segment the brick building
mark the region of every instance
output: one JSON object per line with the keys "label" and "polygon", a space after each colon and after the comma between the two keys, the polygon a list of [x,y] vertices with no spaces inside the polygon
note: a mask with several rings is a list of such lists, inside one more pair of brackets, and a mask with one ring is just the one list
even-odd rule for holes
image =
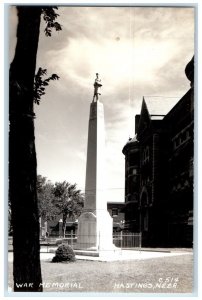
{"label": "brick building", "polygon": [[[125,218],[124,207],[124,203],[118,202],[108,202],[107,205],[107,209],[110,215],[113,219],[113,232],[118,232],[122,230]],[[51,237],[58,237],[63,234],[60,233],[60,226],[62,229],[62,214],[57,216],[52,220],[44,221],[46,220],[40,219],[41,238],[42,237],[48,236]],[[66,235],[68,236],[71,234],[77,235],[78,221],[67,218],[66,225]]]}
{"label": "brick building", "polygon": [[[193,236],[193,140],[194,118],[194,60],[192,59],[185,68],[185,73],[187,77],[191,82],[191,86],[187,93],[176,103],[172,104],[175,99],[161,99],[143,98],[141,111],[140,115],[136,115],[135,120],[135,130],[136,136],[128,141],[122,150],[125,157],[125,230],[132,232],[142,232],[142,244],[145,246],[192,246]],[[168,105],[164,105],[166,100]]]}

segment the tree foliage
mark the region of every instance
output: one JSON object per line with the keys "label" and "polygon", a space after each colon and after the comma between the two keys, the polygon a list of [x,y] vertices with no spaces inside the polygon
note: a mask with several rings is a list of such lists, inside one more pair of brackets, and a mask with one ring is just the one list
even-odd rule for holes
{"label": "tree foliage", "polygon": [[50,84],[48,83],[52,80],[58,80],[59,78],[60,77],[56,74],[53,74],[49,77],[45,79],[43,79],[43,76],[47,74],[47,69],[43,69],[40,67],[35,75],[34,82],[34,89],[33,87],[34,93],[33,98],[35,103],[39,105],[42,96],[45,95],[45,88]]}
{"label": "tree foliage", "polygon": [[54,193],[54,184],[49,181],[47,181],[46,177],[44,177],[40,175],[38,175],[37,178],[37,192],[38,202],[39,216],[41,217],[46,221],[54,219],[57,214],[58,216],[58,211],[54,203],[55,198]]}
{"label": "tree foliage", "polygon": [[78,188],[76,184],[72,184],[66,181],[61,182],[57,182],[54,184],[49,181],[44,177],[38,174],[37,181],[37,189],[39,210],[39,214],[45,221],[53,219],[58,215],[62,214],[63,218],[63,230],[65,231],[67,217],[68,217],[75,221],[81,213],[83,206],[84,200],[84,196]]}
{"label": "tree foliage", "polygon": [[78,188],[77,190],[76,184],[71,184],[66,181],[62,181],[64,182],[57,182],[55,183],[54,194],[56,198],[56,206],[61,214],[63,215],[63,224],[64,236],[65,234],[66,223],[67,217],[68,217],[74,220],[80,215],[83,207],[84,201],[84,196]]}
{"label": "tree foliage", "polygon": [[[59,78],[58,74],[53,74],[47,78],[43,80],[43,76],[47,75],[47,69],[44,69],[40,67],[39,68],[34,78],[33,97],[34,104],[35,103],[39,105],[42,96],[45,95],[45,90],[51,80],[58,80]],[[52,35],[52,30],[60,31],[62,29],[61,25],[57,22],[55,21],[59,15],[60,14],[57,14],[55,10],[59,9],[55,6],[53,7],[42,7],[41,10],[42,15],[44,20],[46,24],[46,26],[44,30],[46,36],[49,37]]]}
{"label": "tree foliage", "polygon": [[55,6],[53,7],[47,6],[49,7],[44,7],[42,8],[42,12],[43,18],[46,23],[46,26],[44,31],[46,36],[51,36],[52,32],[52,29],[55,29],[57,31],[63,30],[60,24],[59,23],[55,21],[59,15],[57,14],[55,10],[56,10],[59,8]]}

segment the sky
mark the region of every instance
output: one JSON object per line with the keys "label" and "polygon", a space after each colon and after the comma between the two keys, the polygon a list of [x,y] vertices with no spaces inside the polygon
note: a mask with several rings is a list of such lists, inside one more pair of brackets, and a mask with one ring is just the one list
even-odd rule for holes
{"label": "sky", "polygon": [[[186,65],[191,59],[194,53],[194,9],[190,7],[93,7],[82,6],[84,7],[59,7],[58,12],[59,16],[57,21],[62,25],[62,32],[53,32],[52,37],[46,37],[44,33],[44,22],[41,22],[40,38],[38,47],[37,66],[48,69],[48,74],[57,73],[60,77],[59,81],[51,82],[39,106],[35,106],[36,119],[35,126],[38,174],[46,177],[53,182],[65,180],[76,184],[83,192],[85,188],[86,159],[89,111],[93,96],[93,85],[97,71],[103,83],[100,100],[104,104],[106,139],[107,193],[108,201],[124,201],[125,165],[125,159],[122,150],[129,137],[134,137],[135,131],[135,115],[140,113],[143,95],[149,101],[162,99],[162,107],[178,101],[190,88],[190,84],[185,75],[184,70]],[[15,8],[11,8],[9,17],[10,29],[10,60],[11,62],[15,51],[17,19]]]}

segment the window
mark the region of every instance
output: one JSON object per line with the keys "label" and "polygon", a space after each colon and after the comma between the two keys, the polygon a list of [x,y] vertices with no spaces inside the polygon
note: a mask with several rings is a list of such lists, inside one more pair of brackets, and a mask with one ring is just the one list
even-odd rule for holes
{"label": "window", "polygon": [[144,164],[149,161],[149,146],[146,146],[144,150],[143,149],[142,161],[143,159],[143,164]]}
{"label": "window", "polygon": [[187,136],[186,131],[182,133],[180,138],[180,142],[183,143],[185,140],[186,142]]}
{"label": "window", "polygon": [[189,176],[192,177],[193,177],[193,159],[191,158],[189,162]]}
{"label": "window", "polygon": [[147,210],[144,215],[143,220],[143,229],[144,231],[148,231],[148,210]]}
{"label": "window", "polygon": [[192,128],[192,124],[189,125],[180,132],[172,139],[173,143],[174,150],[175,149],[176,149],[185,143],[190,139],[192,138],[192,134],[193,130]]}
{"label": "window", "polygon": [[118,209],[116,208],[112,208],[112,217],[114,217],[118,216]]}

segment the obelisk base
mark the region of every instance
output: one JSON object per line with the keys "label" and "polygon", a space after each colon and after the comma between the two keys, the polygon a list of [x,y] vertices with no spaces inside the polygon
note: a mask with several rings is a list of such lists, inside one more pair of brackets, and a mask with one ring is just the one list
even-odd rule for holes
{"label": "obelisk base", "polygon": [[78,220],[78,224],[77,243],[74,249],[81,250],[85,250],[98,251],[99,253],[107,251],[111,251],[116,248],[113,244],[113,221],[111,217],[107,211],[99,211],[96,216],[93,212],[83,212]]}

